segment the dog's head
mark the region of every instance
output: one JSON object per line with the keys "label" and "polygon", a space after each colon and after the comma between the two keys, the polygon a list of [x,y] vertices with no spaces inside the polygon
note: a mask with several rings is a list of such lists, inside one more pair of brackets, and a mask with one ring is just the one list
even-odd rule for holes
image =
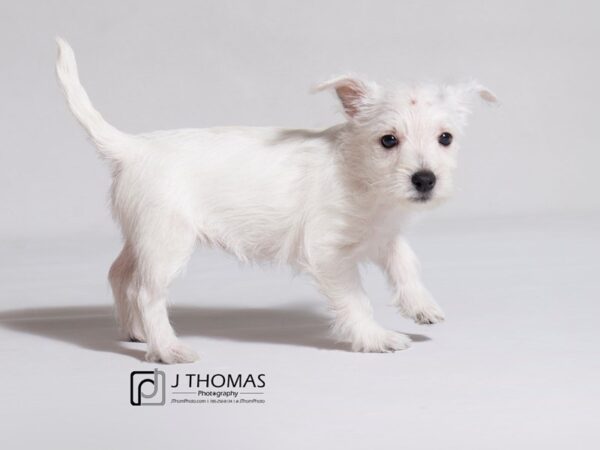
{"label": "dog's head", "polygon": [[495,95],[476,82],[445,86],[425,85],[413,87],[384,88],[374,83],[362,81],[354,77],[345,76],[331,80],[318,86],[317,90],[334,89],[342,104],[348,122],[342,135],[342,160],[352,181],[393,202],[414,206],[434,204],[448,197],[451,193],[460,137],[473,100],[478,97],[488,102],[496,102]]}

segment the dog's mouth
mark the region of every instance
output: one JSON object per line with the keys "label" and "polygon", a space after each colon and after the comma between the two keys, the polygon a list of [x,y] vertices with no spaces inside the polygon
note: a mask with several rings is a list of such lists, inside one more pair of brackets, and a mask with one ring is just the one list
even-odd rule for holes
{"label": "dog's mouth", "polygon": [[431,200],[433,196],[431,193],[421,193],[410,197],[409,200],[415,203],[425,203]]}

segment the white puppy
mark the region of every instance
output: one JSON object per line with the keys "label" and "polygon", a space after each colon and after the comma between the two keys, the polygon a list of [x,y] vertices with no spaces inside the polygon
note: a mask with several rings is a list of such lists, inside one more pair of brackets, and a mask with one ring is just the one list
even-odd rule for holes
{"label": "white puppy", "polygon": [[232,127],[162,131],[137,135],[125,134],[107,123],[94,108],[79,81],[74,54],[68,43],[58,38],[57,74],[72,112],[92,138],[102,156],[110,162],[113,171],[112,200],[113,213],[121,227],[125,244],[109,273],[120,325],[127,338],[148,342],[147,360],[168,363],[192,362],[198,359],[196,352],[177,338],[167,314],[167,288],[186,264],[197,243],[219,247],[237,256],[241,261],[271,261],[290,264],[294,269],[310,274],[329,301],[334,314],[333,331],[338,338],[349,342],[355,351],[384,352],[408,348],[410,337],[384,328],[374,321],[371,304],[361,284],[358,265],[370,259],[385,271],[395,291],[394,303],[403,315],[425,325],[443,321],[444,314],[419,279],[417,259],[402,235],[403,223],[410,212],[438,202],[450,195],[460,134],[474,96],[494,103],[494,95],[474,82],[453,86],[383,87],[351,77],[337,78],[318,86],[317,90],[335,89],[348,121],[324,130]]}

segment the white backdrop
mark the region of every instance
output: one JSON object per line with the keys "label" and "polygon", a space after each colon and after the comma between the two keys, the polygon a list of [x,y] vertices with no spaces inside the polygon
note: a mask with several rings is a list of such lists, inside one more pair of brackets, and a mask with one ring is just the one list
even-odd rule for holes
{"label": "white backdrop", "polygon": [[[597,139],[599,8],[591,1],[296,1],[54,1],[0,0],[0,382],[0,421],[5,448],[64,448],[66,431],[72,448],[190,448],[330,449],[405,448],[417,450],[490,449],[597,449],[599,440],[600,299],[600,197],[595,179],[600,162]],[[159,367],[171,376],[187,373],[266,373],[265,405],[169,405],[142,409],[129,404],[130,372],[158,367],[143,361],[145,344],[119,341],[105,275],[120,246],[107,206],[109,173],[68,111],[54,77],[55,35],[66,36],[77,54],[82,80],[96,106],[111,123],[129,133],[165,128],[242,124],[324,128],[343,119],[333,95],[307,95],[310,85],[339,72],[353,71],[380,80],[457,80],[475,77],[499,95],[501,108],[477,106],[463,144],[456,197],[412,229],[410,239],[423,264],[423,278],[447,314],[447,322],[428,328],[403,319],[388,304],[391,296],[380,273],[366,269],[363,278],[378,320],[388,328],[412,335],[412,349],[391,354],[355,354],[329,337],[327,303],[303,276],[292,279],[287,271],[240,266],[220,252],[200,251],[192,260],[185,276],[173,283],[171,316],[178,334],[202,356],[196,365]]]}
{"label": "white backdrop", "polygon": [[327,94],[308,96],[311,84],[337,73],[351,71],[379,80],[458,80],[474,76],[499,95],[501,108],[477,107],[464,143],[457,196],[434,215],[444,218],[485,217],[594,212],[600,210],[600,198],[594,178],[600,164],[596,132],[600,71],[597,55],[600,32],[597,25],[598,7],[594,2],[527,2],[327,1],[284,2],[172,1],[168,2],[124,1],[81,2],[76,1],[0,2],[0,52],[2,63],[0,74],[0,202],[2,209],[0,232],[6,236],[115,232],[105,203],[110,176],[65,106],[54,77],[54,35],[66,36],[77,53],[82,80],[96,106],[109,121],[125,131],[136,132],[165,128],[244,124],[301,127],[326,127],[341,119],[335,100]]}

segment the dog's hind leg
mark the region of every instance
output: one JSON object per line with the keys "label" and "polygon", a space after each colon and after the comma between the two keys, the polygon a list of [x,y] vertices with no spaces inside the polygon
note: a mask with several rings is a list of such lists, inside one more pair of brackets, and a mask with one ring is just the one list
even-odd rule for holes
{"label": "dog's hind leg", "polygon": [[132,241],[135,260],[132,285],[144,330],[148,349],[146,357],[149,361],[169,363],[183,363],[196,361],[198,357],[195,351],[177,338],[168,318],[167,301],[167,291],[170,284],[187,262],[195,246],[196,235],[192,226],[179,217],[172,216],[167,217],[162,210],[159,215],[155,215],[153,220],[143,221],[136,233],[136,239]]}
{"label": "dog's hind leg", "polygon": [[113,293],[115,304],[115,310],[118,323],[124,338],[132,341],[145,342],[146,340],[140,313],[135,296],[135,289],[132,285],[135,266],[135,258],[133,253],[133,249],[130,243],[125,242],[123,249],[112,265],[109,272],[109,279]]}

